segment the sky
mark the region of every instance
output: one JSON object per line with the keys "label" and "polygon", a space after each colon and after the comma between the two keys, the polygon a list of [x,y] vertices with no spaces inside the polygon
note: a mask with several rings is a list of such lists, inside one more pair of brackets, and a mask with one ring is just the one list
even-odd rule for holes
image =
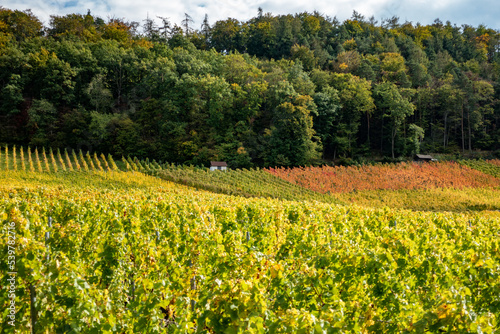
{"label": "sky", "polygon": [[379,22],[394,16],[399,17],[401,23],[408,21],[413,23],[432,24],[438,17],[443,23],[450,21],[452,25],[461,26],[465,24],[476,27],[481,24],[496,30],[500,30],[500,5],[497,0],[338,0],[209,0],[153,0],[147,1],[132,0],[0,0],[0,6],[10,9],[24,10],[29,8],[47,26],[51,15],[64,15],[73,13],[86,14],[89,9],[93,15],[104,19],[115,18],[142,23],[148,17],[160,23],[158,16],[168,18],[172,22],[180,25],[185,13],[189,14],[194,20],[193,27],[199,29],[206,13],[210,24],[230,17],[241,21],[245,21],[257,15],[260,6],[265,13],[269,12],[275,15],[317,11],[325,16],[336,17],[339,21],[343,21],[351,17],[354,10],[368,18],[372,16]]}

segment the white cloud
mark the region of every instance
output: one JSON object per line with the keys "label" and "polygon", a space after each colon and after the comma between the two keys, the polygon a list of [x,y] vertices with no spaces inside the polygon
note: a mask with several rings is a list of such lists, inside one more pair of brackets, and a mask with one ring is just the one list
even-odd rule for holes
{"label": "white cloud", "polygon": [[184,13],[191,15],[194,20],[194,27],[199,28],[206,13],[209,17],[210,23],[230,17],[245,21],[256,16],[258,7],[262,7],[265,12],[270,12],[275,15],[282,14],[293,14],[306,11],[311,12],[315,10],[325,15],[336,17],[342,21],[350,17],[354,10],[368,18],[374,16],[378,21],[395,16],[399,17],[401,22],[408,20],[415,23],[430,24],[437,18],[444,22],[449,21],[456,25],[468,24],[474,26],[484,24],[491,28],[500,29],[500,6],[496,5],[496,0],[479,0],[475,1],[467,0],[414,0],[410,1],[386,0],[311,0],[306,2],[295,0],[187,0],[180,1],[164,0],[152,0],[145,3],[139,0],[74,0],[70,1],[60,0],[41,1],[29,0],[3,0],[2,6],[7,8],[24,10],[29,8],[47,25],[50,15],[63,15],[71,13],[86,13],[89,8],[92,13],[105,19],[109,17],[123,18],[129,21],[136,21],[142,23],[147,17],[156,18],[156,16],[169,17],[172,22],[179,24],[184,17]]}

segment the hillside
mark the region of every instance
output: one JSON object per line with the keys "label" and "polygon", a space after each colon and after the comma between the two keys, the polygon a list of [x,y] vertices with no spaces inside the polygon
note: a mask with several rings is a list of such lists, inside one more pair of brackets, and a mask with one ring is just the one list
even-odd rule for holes
{"label": "hillside", "polygon": [[[216,332],[295,332],[314,333],[320,331],[416,332],[449,330],[459,332],[494,331],[499,305],[498,247],[500,219],[484,214],[419,213],[403,210],[362,208],[356,205],[344,206],[321,203],[238,197],[196,190],[136,172],[111,171],[42,173],[0,170],[0,218],[3,227],[1,236],[13,247],[14,264],[1,263],[2,272],[16,271],[16,329],[23,332],[31,331],[30,304],[36,313],[36,330],[53,332],[190,333],[207,331]],[[0,304],[6,309],[9,302],[8,294],[0,294]],[[12,328],[3,317],[1,327],[3,332],[10,333]],[[30,294],[36,294],[36,301],[30,301]]]}
{"label": "hillside", "polygon": [[[498,160],[424,164],[396,164],[356,167],[216,171],[129,158],[115,162],[112,157],[95,153],[10,147],[0,150],[0,219],[5,252],[12,261],[0,263],[5,279],[16,277],[9,294],[0,294],[0,305],[7,309],[15,295],[15,330],[23,332],[34,331],[94,333],[146,333],[245,332],[262,333],[319,332],[417,332],[450,330],[455,332],[494,331],[500,304],[499,256],[500,200],[497,172]],[[324,194],[307,189],[306,177],[321,177],[323,182],[337,192]],[[372,188],[357,191],[331,182],[344,182],[348,178],[353,185],[372,184]],[[7,316],[0,323],[1,332],[14,333]],[[425,187],[414,187],[416,172],[426,178]],[[281,179],[295,175],[297,184]]]}
{"label": "hillside", "polygon": [[489,211],[495,215],[500,209],[499,182],[500,160],[463,160],[458,163],[443,162],[430,164],[417,164],[409,163],[368,165],[360,167],[322,167],[285,169],[281,168],[229,170],[225,172],[211,172],[206,168],[170,164],[128,157],[116,162],[110,155],[81,153],[73,151],[45,150],[3,147],[0,151],[0,169],[49,173],[126,171],[149,175],[198,189],[218,193],[246,197],[270,198],[299,201],[316,201],[332,204],[355,204],[371,208],[382,208],[386,207],[424,211],[449,211],[456,212],[479,211]]}
{"label": "hillside", "polygon": [[0,144],[4,144],[104,152],[119,159],[122,155],[180,164],[206,165],[210,160],[226,160],[232,168],[316,165],[341,158],[352,161],[408,157],[419,151],[460,155],[486,151],[488,156],[498,158],[500,135],[500,84],[499,31],[491,28],[436,20],[433,24],[425,26],[392,18],[377,24],[358,13],[343,23],[315,12],[277,15],[263,13],[245,22],[230,19],[204,24],[204,30],[187,30],[163,18],[161,25],[146,17],[142,29],[124,19],[111,18],[107,20],[88,14],[53,15],[45,25],[28,10],[24,12],[1,7],[0,15]]}

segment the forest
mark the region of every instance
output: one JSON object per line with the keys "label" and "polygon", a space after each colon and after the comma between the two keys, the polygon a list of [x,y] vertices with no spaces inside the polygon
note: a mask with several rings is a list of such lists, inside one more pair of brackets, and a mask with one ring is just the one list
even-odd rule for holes
{"label": "forest", "polygon": [[437,19],[430,25],[400,21],[398,17],[377,21],[354,11],[352,17],[343,22],[316,12],[274,16],[259,9],[255,17],[245,22],[230,18],[210,24],[208,16],[198,28],[188,14],[178,25],[159,15],[139,23],[116,18],[103,19],[91,14],[52,15],[47,27],[29,10],[21,11],[0,7],[0,143],[19,146],[63,148],[110,154],[117,158],[132,156],[173,163],[205,165],[211,160],[224,160],[232,167],[304,166],[375,159],[396,160],[418,153],[441,153],[461,155],[484,151],[500,157],[500,31],[483,26],[459,25]]}

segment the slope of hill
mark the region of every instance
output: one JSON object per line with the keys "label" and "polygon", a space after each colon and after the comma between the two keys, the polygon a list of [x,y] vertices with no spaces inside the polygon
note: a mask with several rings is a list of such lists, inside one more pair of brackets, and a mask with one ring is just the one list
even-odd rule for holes
{"label": "slope of hill", "polygon": [[[427,211],[492,211],[495,216],[500,208],[500,198],[497,179],[492,175],[498,175],[498,160],[460,162],[475,168],[463,167],[453,163],[442,163],[427,165],[397,164],[357,167],[325,167],[319,168],[231,170],[227,172],[209,172],[208,169],[189,166],[176,166],[172,164],[160,164],[155,161],[133,159],[129,157],[115,162],[111,156],[106,157],[102,154],[86,154],[74,152],[30,149],[29,150],[12,147],[0,150],[0,169],[46,172],[53,173],[111,171],[127,171],[143,173],[188,186],[213,192],[248,197],[274,198],[301,201],[317,201],[333,204],[348,204],[353,203],[367,207],[386,207]],[[324,194],[317,190],[332,189],[334,193]],[[273,173],[288,177],[289,181],[271,174]]]}
{"label": "slope of hill", "polygon": [[144,18],[144,34],[140,34],[137,23],[111,17],[106,21],[90,13],[55,15],[45,24],[29,11],[12,10],[1,6],[0,14],[0,143],[59,147],[82,147],[113,154],[200,165],[216,159],[228,161],[233,168],[315,165],[322,157],[330,161],[340,156],[371,159],[374,153],[393,158],[412,155],[415,151],[458,154],[479,150],[497,154],[500,140],[500,47],[500,31],[483,26],[473,27],[464,22],[436,22],[426,25],[399,22],[396,17],[377,23],[358,14],[342,22],[317,12],[280,15],[262,13],[242,23],[230,18],[210,24],[205,21],[203,31],[180,28],[164,18],[157,27],[158,18]]}
{"label": "slope of hill", "polygon": [[[46,172],[0,171],[0,220],[2,224],[3,251],[15,260],[0,264],[3,273],[15,272],[16,330],[29,333],[34,313],[37,332],[125,333],[208,332],[296,332],[313,333],[325,331],[394,333],[399,332],[451,331],[456,332],[495,331],[500,303],[499,256],[500,219],[476,214],[422,213],[390,209],[372,209],[304,201],[300,202],[223,195],[194,189],[135,172]],[[0,294],[0,307],[7,309],[11,301],[8,294]],[[13,329],[3,316],[0,326],[7,334]]]}
{"label": "slope of hill", "polygon": [[280,178],[258,169],[252,170],[231,170],[224,172],[215,171],[213,172],[206,168],[174,167],[170,167],[157,172],[156,175],[161,178],[178,183],[188,185],[199,189],[203,189],[219,193],[230,194],[247,197],[254,197],[277,198],[300,201],[304,200],[311,201],[319,201],[327,203],[340,203],[334,197],[322,194],[291,183]]}
{"label": "slope of hill", "polygon": [[[341,193],[368,190],[398,190],[405,189],[460,188],[495,187],[500,187],[500,178],[496,177],[500,169],[493,164],[485,162],[470,162],[472,168],[467,166],[465,162],[461,164],[450,162],[438,162],[436,163],[408,163],[367,165],[359,167],[331,167],[327,166],[319,167],[291,168],[270,168],[265,170],[270,173],[290,182],[321,193]],[[475,169],[478,165],[482,166],[481,170]],[[488,174],[483,173],[488,170]]]}

